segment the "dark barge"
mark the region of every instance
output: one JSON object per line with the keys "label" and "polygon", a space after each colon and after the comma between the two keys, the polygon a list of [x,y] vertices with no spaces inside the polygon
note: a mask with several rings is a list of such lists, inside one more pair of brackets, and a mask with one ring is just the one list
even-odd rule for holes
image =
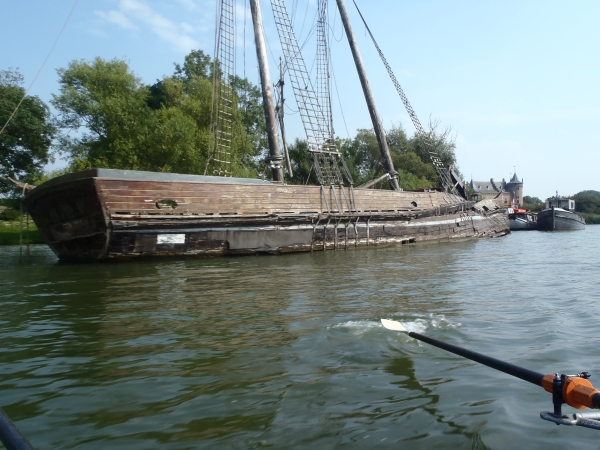
{"label": "dark barge", "polygon": [[566,197],[561,197],[557,196],[546,199],[546,208],[542,211],[538,213],[538,229],[542,231],[558,231],[581,230],[585,228],[585,219],[575,212],[575,201]]}

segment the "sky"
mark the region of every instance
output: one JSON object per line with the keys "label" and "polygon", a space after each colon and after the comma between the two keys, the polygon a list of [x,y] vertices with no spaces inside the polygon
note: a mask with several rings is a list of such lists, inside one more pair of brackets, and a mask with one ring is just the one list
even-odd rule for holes
{"label": "sky", "polygon": [[[543,199],[557,192],[568,196],[587,189],[600,190],[597,173],[600,158],[600,62],[598,47],[600,40],[600,1],[509,0],[355,0],[424,127],[432,117],[441,128],[450,127],[455,138],[459,168],[467,180],[509,179],[515,172],[524,181],[524,194]],[[19,68],[28,89],[50,51],[75,3],[75,10],[29,93],[48,103],[59,88],[56,70],[75,60],[91,60],[95,57],[124,59],[143,82],[150,84],[173,73],[174,63],[181,63],[192,48],[213,55],[216,0],[19,0],[0,0],[1,23],[0,70]],[[336,134],[342,138],[353,137],[358,129],[372,126],[334,0],[329,0],[333,77],[332,100]],[[351,0],[345,1],[385,129],[401,124],[411,136],[415,130],[360,20]],[[237,2],[237,74],[259,84],[248,2]],[[289,11],[293,12],[298,41],[304,42],[314,22],[317,0],[285,0]],[[273,81],[281,52],[269,1],[261,2]],[[288,105],[286,128],[288,141],[305,137],[290,87],[287,93]],[[314,59],[308,49],[305,58],[310,71]],[[59,160],[54,167],[66,164]]]}

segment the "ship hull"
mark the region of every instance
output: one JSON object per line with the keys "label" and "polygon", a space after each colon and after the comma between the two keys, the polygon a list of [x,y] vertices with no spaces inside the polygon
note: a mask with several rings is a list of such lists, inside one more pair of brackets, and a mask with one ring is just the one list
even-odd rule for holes
{"label": "ship hull", "polygon": [[397,192],[393,191],[282,185],[259,180],[222,178],[146,172],[94,169],[57,178],[33,190],[25,199],[25,205],[47,243],[62,261],[87,261],[155,256],[205,256],[338,250],[351,248],[480,237],[497,237],[508,233],[508,224],[504,215],[478,211],[460,197],[439,192]]}
{"label": "ship hull", "polygon": [[536,230],[538,227],[537,222],[532,214],[525,214],[513,213],[508,215],[508,221],[510,230],[513,231]]}
{"label": "ship hull", "polygon": [[585,228],[585,220],[580,216],[577,213],[559,208],[549,208],[538,213],[538,229],[542,231],[558,231],[581,230]]}

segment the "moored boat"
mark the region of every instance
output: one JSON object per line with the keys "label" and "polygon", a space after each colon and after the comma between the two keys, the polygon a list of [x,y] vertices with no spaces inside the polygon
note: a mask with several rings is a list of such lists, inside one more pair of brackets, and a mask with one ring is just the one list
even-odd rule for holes
{"label": "moored boat", "polygon": [[528,230],[536,230],[538,226],[537,225],[537,214],[525,209],[514,207],[516,208],[509,208],[506,210],[510,231]]}
{"label": "moored boat", "polygon": [[575,201],[569,198],[557,196],[546,199],[546,208],[538,214],[538,229],[544,231],[553,231],[580,230],[585,228],[585,219],[575,212]]}

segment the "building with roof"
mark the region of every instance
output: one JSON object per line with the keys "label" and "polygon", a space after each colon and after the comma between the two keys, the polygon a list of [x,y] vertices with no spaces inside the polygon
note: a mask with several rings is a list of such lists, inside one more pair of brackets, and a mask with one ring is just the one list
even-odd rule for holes
{"label": "building with roof", "polygon": [[507,183],[503,177],[502,182],[495,182],[493,178],[488,181],[477,181],[471,180],[469,184],[471,192],[470,196],[472,200],[477,201],[489,199],[495,199],[496,203],[501,206],[509,207],[513,204],[519,206],[523,204],[523,180],[518,179],[516,172]]}

